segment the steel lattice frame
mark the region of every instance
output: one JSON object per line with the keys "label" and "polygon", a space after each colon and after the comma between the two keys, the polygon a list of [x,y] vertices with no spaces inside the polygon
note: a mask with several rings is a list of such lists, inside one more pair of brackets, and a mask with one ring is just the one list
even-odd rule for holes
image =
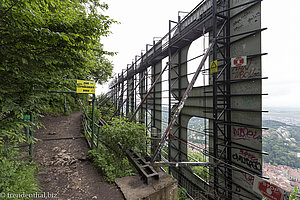
{"label": "steel lattice frame", "polygon": [[[261,120],[261,95],[261,80],[265,78],[261,77],[261,58],[260,35],[263,30],[260,26],[260,0],[204,0],[182,19],[178,18],[177,22],[169,21],[169,33],[158,41],[154,40],[152,45],[146,45],[146,52],[137,59],[110,84],[110,92],[119,114],[134,115],[138,104],[150,93],[149,97],[145,101],[133,119],[146,124],[151,132],[151,139],[160,138],[166,136],[166,141],[168,148],[166,159],[161,153],[156,159],[172,162],[188,161],[188,147],[187,126],[189,119],[195,116],[209,120],[209,127],[204,134],[209,136],[209,150],[208,155],[213,166],[209,166],[209,181],[194,174],[190,167],[169,167],[169,171],[188,192],[194,199],[261,199],[261,197],[252,191],[251,185],[253,176],[262,176],[261,161],[261,133],[262,129]],[[209,62],[218,61],[218,72],[209,74],[209,86],[195,87],[187,94],[189,97],[182,108],[178,106],[189,85],[187,78],[187,53],[192,42],[206,33],[209,33],[210,43],[214,42],[209,53]],[[163,123],[162,112],[168,112],[169,124],[172,117],[179,109],[179,114],[170,132],[163,134],[162,121]],[[238,56],[246,56],[250,64],[245,67],[232,67],[231,59]],[[164,81],[159,77],[163,67],[162,59],[168,57],[168,82]],[[151,140],[151,154],[161,145],[155,140]],[[163,97],[162,84],[168,83],[168,97]],[[168,98],[168,111],[163,110],[163,98]],[[157,78],[158,80],[151,91],[148,90]]]}

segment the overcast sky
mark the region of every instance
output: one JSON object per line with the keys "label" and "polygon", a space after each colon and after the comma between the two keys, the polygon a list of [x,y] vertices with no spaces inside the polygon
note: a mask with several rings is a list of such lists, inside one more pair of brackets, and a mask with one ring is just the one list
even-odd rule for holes
{"label": "overcast sky", "polygon": [[[262,51],[269,54],[263,57],[263,75],[270,78],[267,80],[263,80],[263,92],[270,95],[264,98],[263,103],[264,107],[289,107],[300,108],[300,68],[298,58],[300,58],[300,36],[299,38],[300,28],[299,24],[300,16],[300,0],[294,0],[276,1],[272,0],[264,0],[262,3],[262,27],[266,27],[269,29],[264,31],[262,37]],[[119,73],[131,63],[135,56],[141,54],[141,50],[145,50],[145,45],[152,43],[154,37],[163,37],[168,31],[168,21],[171,20],[177,21],[177,15],[178,11],[191,11],[201,0],[188,0],[184,1],[180,0],[129,0],[125,1],[115,0],[107,0],[110,9],[104,13],[122,24],[114,24],[111,29],[113,33],[108,37],[103,39],[104,47],[106,50],[118,52],[118,54],[111,59],[115,66],[114,72]],[[101,91],[107,92],[107,86],[97,88],[97,94]]]}

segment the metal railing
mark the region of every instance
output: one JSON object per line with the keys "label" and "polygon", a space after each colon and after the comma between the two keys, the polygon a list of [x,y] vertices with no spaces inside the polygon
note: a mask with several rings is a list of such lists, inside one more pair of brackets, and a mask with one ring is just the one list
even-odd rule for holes
{"label": "metal railing", "polygon": [[[10,151],[14,149],[21,149],[28,148],[28,150],[21,150],[22,154],[28,152],[28,160],[29,162],[32,161],[33,155],[34,136],[34,126],[32,125],[33,121],[33,114],[29,113],[31,114],[25,115],[21,118],[19,119],[24,121],[24,123],[22,123],[23,128],[18,129],[18,132],[20,132],[20,134],[24,134],[25,136],[25,141],[20,143],[20,142],[16,144],[5,144],[1,147],[0,148],[4,147],[7,151]],[[27,160],[27,157],[26,158]]]}
{"label": "metal railing", "polygon": [[79,103],[81,104],[83,111],[82,119],[82,123],[84,135],[86,138],[90,148],[93,149],[94,147],[98,148],[100,137],[101,130],[101,126],[105,125],[106,123],[102,118],[98,119],[99,124],[95,122],[95,113],[94,115],[95,109],[95,101],[93,98],[92,113],[92,118],[89,117],[85,108],[83,104],[79,98]]}

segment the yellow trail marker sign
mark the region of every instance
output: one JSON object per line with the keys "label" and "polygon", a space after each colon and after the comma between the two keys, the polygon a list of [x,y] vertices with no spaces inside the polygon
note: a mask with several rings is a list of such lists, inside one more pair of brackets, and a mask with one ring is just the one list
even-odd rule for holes
{"label": "yellow trail marker sign", "polygon": [[78,80],[77,80],[76,93],[94,94],[95,94],[95,81]]}
{"label": "yellow trail marker sign", "polygon": [[211,62],[210,65],[210,72],[211,74],[219,72],[218,71],[218,69],[217,60],[215,60]]}

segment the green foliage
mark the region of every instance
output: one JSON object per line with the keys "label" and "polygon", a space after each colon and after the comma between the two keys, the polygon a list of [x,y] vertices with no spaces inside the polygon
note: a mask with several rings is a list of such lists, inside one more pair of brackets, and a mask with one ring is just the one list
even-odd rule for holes
{"label": "green foliage", "polygon": [[281,126],[287,126],[287,124],[285,124],[285,123],[273,120],[263,120],[263,126],[266,127],[272,128],[275,129],[279,128]]}
{"label": "green foliage", "polygon": [[9,193],[20,194],[24,193],[31,194],[39,191],[38,185],[35,176],[35,171],[37,167],[35,164],[22,161],[18,161],[17,158],[21,155],[14,149],[12,148],[0,149],[0,153],[3,157],[0,160],[0,193],[8,194]]}
{"label": "green foliage", "polygon": [[295,147],[288,145],[288,144],[286,140],[282,138],[278,138],[278,135],[274,134],[273,135],[269,135],[264,137],[263,140],[263,151],[269,152],[269,156],[264,156],[264,162],[269,163],[273,165],[285,165],[296,168],[300,168],[300,161],[295,154],[289,152],[296,150],[295,149]]}
{"label": "green foliage", "polygon": [[[101,108],[95,107],[95,119],[99,119],[101,118],[105,121],[107,122],[111,120],[111,118],[113,115],[113,108],[109,108],[111,107],[106,105],[104,106],[99,107]],[[86,108],[88,115],[88,116],[92,116],[92,106],[90,105],[91,106],[87,106]]]}
{"label": "green foliage", "polygon": [[105,121],[110,121],[112,118],[114,114],[115,110],[115,108],[113,106],[112,100],[107,100],[103,94],[97,97],[99,104],[103,104],[101,102],[105,103],[104,104],[98,107],[96,112],[98,112],[98,115]]}
{"label": "green foliage", "polygon": [[296,142],[298,147],[298,151],[300,151],[300,147],[299,149],[300,145],[300,126],[291,126],[287,127],[287,129],[291,135],[291,138],[294,138]]}
{"label": "green foliage", "polygon": [[[195,167],[191,167],[191,168],[195,174],[196,174],[202,178],[203,179],[207,181],[208,181],[209,175],[209,169],[207,167],[197,166],[193,166]],[[189,149],[188,153],[190,156],[194,158],[200,162],[207,162],[207,160],[203,157],[205,157],[202,153],[191,151]],[[189,158],[188,158],[190,162],[196,162],[193,159]]]}
{"label": "green foliage", "polygon": [[294,187],[294,191],[292,191],[291,196],[290,194],[289,200],[299,200],[300,198],[300,193],[298,188]]}
{"label": "green foliage", "polygon": [[133,122],[128,122],[123,118],[113,118],[109,123],[109,124],[102,127],[102,132],[101,141],[105,143],[104,144],[108,145],[116,152],[120,155],[120,156],[124,154],[118,146],[119,141],[122,145],[124,150],[128,150],[130,149],[134,150],[138,152],[142,152],[145,150],[145,146],[144,141],[146,140],[145,133],[146,128],[145,128],[144,124],[137,123]]}
{"label": "green foliage", "polygon": [[187,192],[185,188],[181,187],[178,186],[178,198],[176,199],[181,200],[185,200],[189,199],[186,194]]}
{"label": "green foliage", "polygon": [[[109,34],[109,25],[115,22],[103,14],[97,14],[108,7],[106,4],[101,4],[96,1],[91,1],[87,0],[81,1],[41,0],[25,0],[19,1],[9,0],[1,1],[0,11],[1,15],[0,22],[0,88],[0,106],[2,109],[0,116],[1,120],[15,119],[14,117],[19,114],[29,112],[39,112],[54,94],[45,94],[49,90],[57,89],[68,90],[74,90],[75,82],[68,79],[94,79],[100,83],[105,81],[111,76],[112,70],[112,64],[107,60],[105,56],[114,54],[105,51],[102,44],[99,42],[100,38]],[[85,5],[89,5],[87,10]]]}
{"label": "green foliage", "polygon": [[[300,200],[300,195],[299,188],[295,187],[294,188],[293,192],[292,190],[289,198],[289,200]],[[269,198],[263,197],[263,200],[269,200]]]}
{"label": "green foliage", "polygon": [[[113,66],[107,57],[115,54],[105,51],[100,41],[110,33],[109,28],[114,21],[102,13],[108,8],[107,4],[94,0],[74,0],[70,1],[58,0],[1,0],[0,5],[0,123],[0,154],[1,170],[7,174],[7,167],[13,167],[10,175],[6,176],[7,180],[1,187],[13,188],[15,192],[26,190],[30,191],[29,187],[33,184],[34,180],[29,174],[33,172],[34,168],[30,167],[11,155],[3,153],[7,147],[16,146],[23,142],[29,141],[34,139],[25,136],[24,129],[28,124],[22,120],[23,115],[32,113],[36,118],[44,112],[61,113],[65,111],[63,94],[47,93],[51,90],[62,90],[66,91],[75,90],[75,79],[94,80],[101,84],[111,78]],[[77,107],[76,98],[85,98],[79,95],[66,94],[68,112]],[[23,179],[20,172],[28,174],[27,179]],[[29,126],[37,127],[39,123],[32,122]]]}
{"label": "green foliage", "polygon": [[124,153],[118,145],[118,142],[122,144],[124,150],[132,149],[136,151],[141,153],[145,150],[145,146],[143,142],[145,139],[145,126],[142,124],[137,124],[133,122],[126,122],[125,119],[119,118],[115,118],[106,125],[102,126],[101,131],[101,136],[100,143],[97,149],[89,151],[89,156],[94,163],[106,176],[108,181],[113,182],[115,178],[119,178],[133,174],[134,170],[130,164]]}
{"label": "green foliage", "polygon": [[273,165],[286,165],[295,168],[300,168],[300,161],[295,153],[300,152],[300,126],[290,125],[278,121],[272,120],[264,120],[263,123],[264,126],[269,128],[267,135],[263,137],[262,145],[263,147],[263,151],[270,153],[268,154],[270,155],[264,156],[264,162],[269,163]]}
{"label": "green foliage", "polygon": [[107,180],[110,182],[114,182],[115,178],[118,178],[127,176],[135,174],[133,169],[127,158],[121,158],[120,160],[119,156],[116,156],[116,154],[112,153],[111,149],[109,149],[102,144],[100,143],[97,149],[91,150],[88,153],[89,159],[91,159],[96,167],[105,175]]}
{"label": "green foliage", "polygon": [[61,115],[59,114],[69,115],[72,111],[81,109],[77,102],[78,97],[74,94],[67,94],[65,95],[63,94],[54,93],[50,96],[41,97],[41,102],[44,102],[41,107],[39,111],[43,113],[51,113],[55,115]]}

